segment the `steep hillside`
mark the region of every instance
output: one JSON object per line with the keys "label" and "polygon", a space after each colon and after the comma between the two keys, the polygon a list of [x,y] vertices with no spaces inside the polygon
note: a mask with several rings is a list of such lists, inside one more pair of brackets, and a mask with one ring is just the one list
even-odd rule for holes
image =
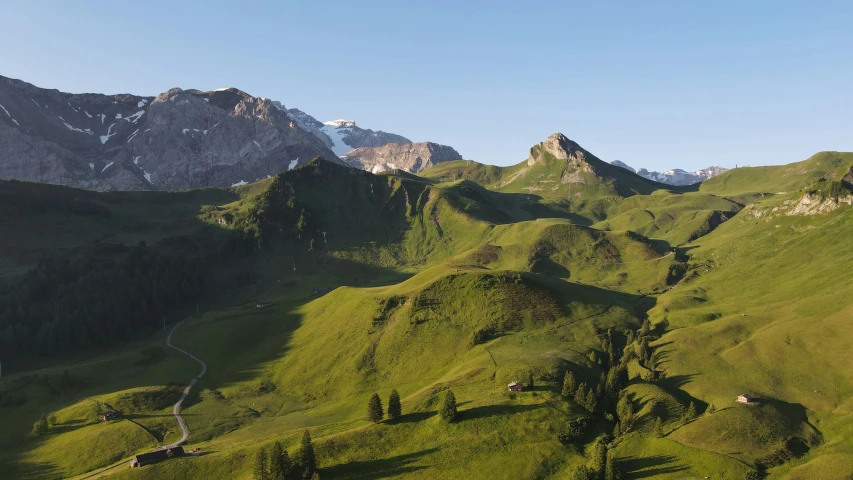
{"label": "steep hillside", "polygon": [[807,187],[821,178],[826,178],[830,180],[840,180],[846,176],[848,182],[853,182],[853,175],[850,170],[853,165],[853,154],[845,152],[821,152],[804,161],[781,166],[751,167],[744,167],[732,170],[704,182],[700,186],[700,191],[718,195],[735,196],[754,194],[777,194],[795,191]]}
{"label": "steep hillside", "polygon": [[305,163],[317,156],[339,161],[332,151],[313,135],[303,130],[268,99],[256,98],[234,88],[207,92],[173,89],[152,98],[129,95],[72,94],[39,88],[18,80],[0,76],[0,179],[16,179],[67,185],[94,190],[177,190],[206,187],[223,187],[250,182]]}

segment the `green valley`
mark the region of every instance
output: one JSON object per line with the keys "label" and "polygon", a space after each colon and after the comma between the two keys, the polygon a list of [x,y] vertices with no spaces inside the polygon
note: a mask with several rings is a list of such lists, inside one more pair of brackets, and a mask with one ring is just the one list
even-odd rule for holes
{"label": "green valley", "polygon": [[[374,174],[319,159],[245,186],[177,192],[93,192],[30,182],[0,181],[0,469],[4,478],[255,479],[257,461],[278,443],[298,465],[286,478],[304,478],[302,437],[309,431],[320,479],[389,478],[668,479],[848,478],[853,469],[852,281],[853,153],[825,152],[788,166],[733,169],[696,186],[678,187],[657,183],[602,161],[559,133],[530,149],[528,160],[511,167],[495,167],[464,160],[444,162],[416,175],[397,170]],[[165,344],[173,327],[172,343],[207,364],[180,409],[189,431],[185,455],[130,469],[130,458],[179,441],[182,431],[172,412],[182,388],[199,375],[199,363]],[[400,394],[402,416],[377,422],[368,420],[368,402],[375,392],[385,408],[393,389]],[[452,422],[442,418],[451,393],[458,411]],[[121,418],[103,422],[98,416],[114,408]],[[744,393],[757,397],[751,405],[735,401]]]}

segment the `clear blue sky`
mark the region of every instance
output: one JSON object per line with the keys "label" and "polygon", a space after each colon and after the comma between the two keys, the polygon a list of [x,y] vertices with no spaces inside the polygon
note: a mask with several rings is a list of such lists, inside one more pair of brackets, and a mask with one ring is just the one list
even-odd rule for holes
{"label": "clear blue sky", "polygon": [[0,22],[4,47],[0,51],[0,74],[62,91],[154,95],[173,87],[207,89],[231,86],[305,110],[322,121],[339,118],[354,119],[359,125],[454,146],[468,159],[503,165],[525,160],[529,147],[556,131],[562,132],[605,160],[620,159],[635,167],[658,169],[786,163],[801,160],[820,150],[853,150],[853,2],[670,2],[374,1],[165,2],[4,0]]}

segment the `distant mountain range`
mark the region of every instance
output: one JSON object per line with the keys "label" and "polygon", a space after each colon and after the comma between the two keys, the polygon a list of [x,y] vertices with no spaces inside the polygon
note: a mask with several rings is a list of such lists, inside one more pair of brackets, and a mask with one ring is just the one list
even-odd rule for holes
{"label": "distant mountain range", "polygon": [[[59,184],[94,190],[178,190],[207,187],[225,187],[245,184],[303,165],[316,157],[373,171],[398,168],[414,172],[443,159],[461,158],[452,148],[427,144],[415,144],[399,135],[359,128],[353,121],[340,120],[324,123],[297,109],[287,109],[279,102],[253,96],[234,88],[207,91],[172,89],[155,97],[131,95],[74,94],[40,88],[19,80],[0,76],[0,179],[15,179]],[[384,147],[389,144],[408,144],[416,147],[393,148],[380,152],[360,151],[353,160],[346,162],[340,157],[355,149]]]}
{"label": "distant mountain range", "polygon": [[[407,138],[396,134],[359,128],[355,121],[342,119],[323,122],[296,108],[286,109],[287,114],[305,130],[315,135],[328,147],[345,162],[351,166],[374,172],[397,169],[415,173],[441,162],[462,159],[461,155],[451,147],[430,142],[413,143]],[[274,102],[280,109],[285,110],[278,102]]]}
{"label": "distant mountain range", "polygon": [[716,176],[729,170],[721,167],[714,166],[692,172],[688,172],[681,169],[674,169],[663,172],[649,171],[643,168],[636,170],[623,162],[615,159],[611,164],[628,170],[648,179],[667,184],[681,186],[695,184]]}

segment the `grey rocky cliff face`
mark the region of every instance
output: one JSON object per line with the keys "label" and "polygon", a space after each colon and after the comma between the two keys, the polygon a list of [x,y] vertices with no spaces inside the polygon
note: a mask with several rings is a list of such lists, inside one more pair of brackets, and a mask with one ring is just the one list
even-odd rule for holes
{"label": "grey rocky cliff face", "polygon": [[352,166],[376,173],[381,171],[399,169],[412,173],[416,173],[440,163],[455,160],[461,160],[462,156],[452,147],[429,142],[420,143],[392,143],[377,147],[361,147],[348,152],[342,159]]}
{"label": "grey rocky cliff face", "polygon": [[316,156],[343,163],[320,139],[305,130],[267,99],[257,98],[235,89],[207,92],[173,89],[154,97],[127,95],[71,94],[39,88],[21,81],[0,76],[0,179],[17,179],[59,184],[97,190],[130,190],[151,189],[174,190],[207,187],[224,187],[243,182],[251,182],[306,163]]}

